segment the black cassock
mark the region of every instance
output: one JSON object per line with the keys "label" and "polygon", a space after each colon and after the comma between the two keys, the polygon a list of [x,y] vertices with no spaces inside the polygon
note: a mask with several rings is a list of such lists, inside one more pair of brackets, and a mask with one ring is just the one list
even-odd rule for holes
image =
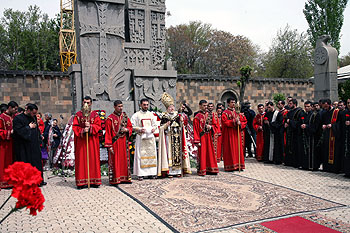
{"label": "black cassock", "polygon": [[[320,158],[319,154],[320,154],[319,148],[315,148],[318,146],[320,136],[319,129],[321,128],[320,123],[320,115],[316,112],[309,111],[308,113],[304,111],[301,114],[300,120],[298,125],[299,131],[298,143],[299,153],[299,159],[300,166],[304,169],[309,170],[318,170],[320,163]],[[303,124],[307,125],[305,129],[302,129],[301,126]]]}
{"label": "black cassock", "polygon": [[42,143],[40,131],[39,131],[38,127],[31,129],[29,126],[30,123],[33,122],[37,123],[35,118],[30,117],[32,116],[28,116],[23,113],[16,116],[13,121],[13,127],[14,133],[13,137],[14,151],[16,161],[21,161],[27,163],[29,163],[43,173],[42,162],[40,144]]}
{"label": "black cassock", "polygon": [[320,142],[320,140],[322,133],[321,116],[320,112],[315,111],[310,118],[310,124],[309,131],[311,136],[310,137],[310,164],[310,169],[317,171],[319,168],[322,161],[322,142]]}
{"label": "black cassock", "polygon": [[[282,163],[283,151],[283,134],[281,130],[281,129],[283,122],[283,115],[279,112],[274,122],[272,122],[273,115],[275,111],[273,112],[268,112],[266,113],[264,118],[268,118],[269,124],[267,124],[263,123],[263,133],[264,141],[263,160],[266,162],[270,161],[269,158],[270,147],[270,143],[274,144],[273,149],[273,162],[276,164],[280,164]],[[270,135],[273,134],[274,136],[274,141],[272,142],[270,140]]]}
{"label": "black cassock", "polygon": [[[336,121],[332,125],[331,129],[327,129],[323,130],[322,137],[323,142],[322,149],[322,153],[323,171],[338,173],[340,172],[342,163],[342,154],[341,156],[342,151],[341,128],[341,117],[339,112]],[[323,111],[321,118],[321,126],[331,124],[333,114],[335,110],[333,107],[330,111]]]}
{"label": "black cassock", "polygon": [[343,154],[343,162],[344,166],[343,168],[346,176],[349,177],[350,177],[350,126],[345,125],[345,121],[350,121],[350,110],[348,109],[347,109],[341,113],[340,112],[341,122],[342,127],[340,127],[342,136],[342,150],[341,154]]}
{"label": "black cassock", "polygon": [[299,130],[298,126],[301,115],[302,109],[298,107],[291,110],[287,113],[287,119],[289,119],[289,123],[287,128],[285,129],[286,131],[286,138],[285,159],[285,165],[288,166],[292,166],[298,168],[300,165],[299,158],[299,154],[298,156],[299,151],[298,144]]}

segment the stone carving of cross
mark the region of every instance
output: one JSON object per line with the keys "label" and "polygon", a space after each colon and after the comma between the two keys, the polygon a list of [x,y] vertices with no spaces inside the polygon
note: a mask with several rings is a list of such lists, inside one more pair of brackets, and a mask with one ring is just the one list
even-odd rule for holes
{"label": "stone carving of cross", "polygon": [[96,94],[102,94],[105,90],[108,94],[108,89],[106,83],[108,86],[108,69],[107,64],[108,60],[107,53],[108,55],[107,46],[107,34],[116,36],[124,39],[124,26],[108,27],[107,24],[107,18],[106,14],[108,5],[108,3],[102,2],[95,2],[97,8],[99,25],[83,24],[85,23],[80,22],[80,36],[88,34],[99,34],[99,42],[100,46],[99,47],[99,73],[98,82],[94,85],[94,90]]}
{"label": "stone carving of cross", "polygon": [[132,17],[130,18],[135,20],[135,30],[138,31],[140,30],[139,23],[140,21],[141,23],[144,18],[144,16],[141,16],[139,13],[143,11],[135,9],[134,11],[135,13],[134,17]]}
{"label": "stone carving of cross", "polygon": [[152,24],[157,26],[157,39],[163,38],[161,36],[161,26],[164,25],[165,25],[164,19],[161,19],[161,14],[154,12],[152,16],[152,20],[151,22]]}
{"label": "stone carving of cross", "polygon": [[[141,3],[136,1],[131,0],[129,3],[129,9],[134,9],[135,11],[135,16],[136,14],[136,10],[141,10],[145,12],[145,31],[148,32],[149,32],[151,24],[151,12],[156,12],[165,13],[165,4],[162,3],[159,5],[152,4],[151,0],[145,0],[145,1]],[[148,46],[150,44],[150,40],[149,36],[145,35],[145,42]],[[165,22],[161,23],[164,24],[164,23]]]}

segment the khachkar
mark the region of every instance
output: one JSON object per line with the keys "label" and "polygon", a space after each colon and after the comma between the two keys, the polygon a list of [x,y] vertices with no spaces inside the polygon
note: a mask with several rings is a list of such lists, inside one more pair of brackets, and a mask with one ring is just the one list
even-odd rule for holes
{"label": "khachkar", "polygon": [[167,92],[176,99],[176,79],[177,73],[172,67],[171,62],[165,62],[165,47],[166,39],[165,16],[165,0],[129,0],[126,8],[127,12],[126,36],[125,53],[125,60],[127,69],[132,70],[135,98],[135,106],[138,110],[137,103],[142,98],[147,98],[151,100],[151,106],[160,109],[165,109],[160,100],[163,92]]}
{"label": "khachkar", "polygon": [[75,0],[76,11],[75,18],[77,40],[78,64],[71,66],[70,71],[73,87],[73,99],[74,111],[78,110],[81,105],[82,96],[89,95],[96,100],[93,105],[95,109],[104,109],[108,112],[112,111],[110,103],[117,99],[123,100],[126,110],[129,114],[138,109],[137,101],[145,97],[151,100],[151,106],[160,108],[164,108],[160,102],[161,94],[166,91],[176,98],[176,72],[172,67],[170,62],[165,62],[165,0]]}
{"label": "khachkar", "polygon": [[338,92],[337,69],[337,62],[338,54],[336,49],[330,46],[328,42],[331,40],[330,36],[324,35],[317,40],[314,59],[315,65],[314,81],[315,89],[315,100],[318,100],[328,98],[333,101],[338,100]]}

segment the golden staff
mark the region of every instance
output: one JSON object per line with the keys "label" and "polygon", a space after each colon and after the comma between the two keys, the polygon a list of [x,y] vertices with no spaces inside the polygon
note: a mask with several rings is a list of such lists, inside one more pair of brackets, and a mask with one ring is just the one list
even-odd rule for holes
{"label": "golden staff", "polygon": [[[241,171],[241,167],[240,154],[240,137],[241,139],[240,130],[240,125],[237,124],[237,128],[238,136],[237,138],[238,142],[238,156],[239,168],[239,172]],[[238,100],[236,108],[236,112],[238,113],[238,117],[237,122],[238,124],[240,109],[240,104]]]}
{"label": "golden staff", "polygon": [[[90,189],[90,181],[89,164],[89,154],[88,137],[88,132],[86,132],[86,139],[87,155],[87,165],[88,185],[88,189]],[[83,107],[83,110],[82,110],[84,117],[85,115],[86,121],[84,122],[89,121],[89,117],[91,110],[88,104],[86,102]]]}

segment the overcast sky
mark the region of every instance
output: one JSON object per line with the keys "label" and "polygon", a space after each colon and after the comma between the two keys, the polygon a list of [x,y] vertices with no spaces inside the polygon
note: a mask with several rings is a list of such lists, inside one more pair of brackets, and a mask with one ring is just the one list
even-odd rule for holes
{"label": "overcast sky", "polygon": [[[221,30],[228,31],[235,35],[242,35],[247,37],[260,47],[262,51],[267,51],[271,44],[272,40],[276,35],[278,30],[289,24],[292,29],[296,29],[300,32],[307,31],[308,25],[304,17],[303,10],[306,0],[215,0],[166,0],[167,9],[171,14],[166,20],[167,26],[173,26],[198,20],[210,24],[216,29]],[[0,0],[0,14],[2,17],[4,9],[9,8],[25,11],[29,5],[38,5],[43,12],[48,13],[50,17],[54,17],[60,10],[60,0]],[[344,23],[342,28],[341,47],[341,56],[348,54],[350,51],[350,5],[349,3],[344,13]]]}

